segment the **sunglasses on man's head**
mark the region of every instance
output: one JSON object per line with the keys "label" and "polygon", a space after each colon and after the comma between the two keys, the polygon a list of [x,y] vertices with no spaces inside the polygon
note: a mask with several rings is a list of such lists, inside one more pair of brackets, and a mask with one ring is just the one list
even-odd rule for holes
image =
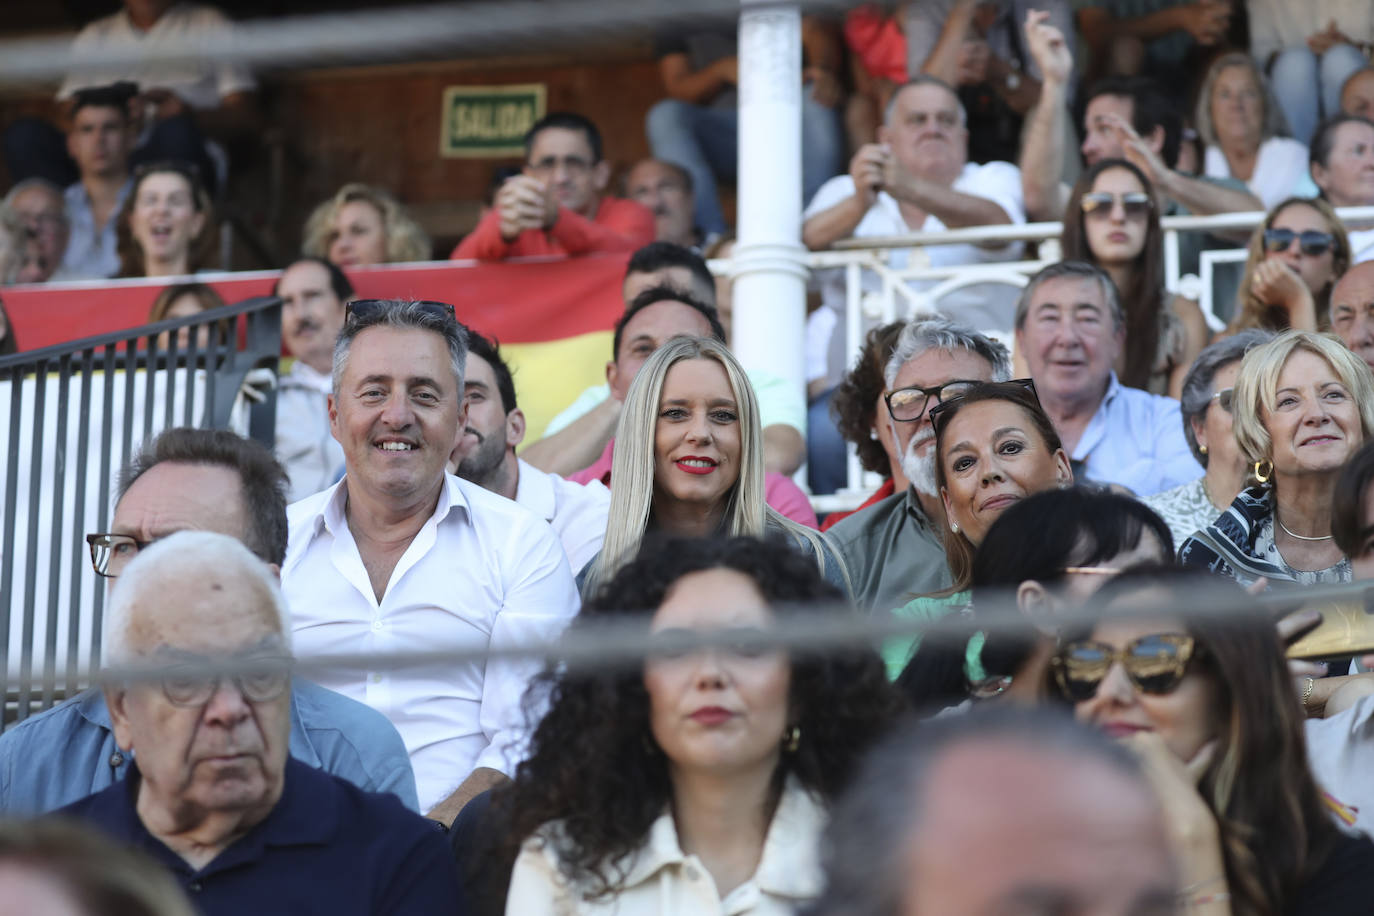
{"label": "sunglasses on man's head", "polygon": [[1039,408],[1038,395],[1033,381],[1030,377],[1002,382],[977,382],[965,383],[965,387],[955,395],[946,397],[930,409],[929,417],[937,436],[952,415],[962,405],[969,395],[976,393],[986,393],[994,398],[1000,398],[1024,404],[1032,403]]}
{"label": "sunglasses on man's head", "polygon": [[[345,323],[352,321],[369,321],[393,309],[399,308],[398,300],[382,299],[359,299],[347,303],[345,307]],[[451,304],[429,300],[420,300],[413,302],[404,302],[404,305],[445,320],[456,321],[455,307]]]}
{"label": "sunglasses on man's head", "polygon": [[1057,684],[1067,700],[1077,703],[1091,699],[1115,663],[1121,663],[1130,682],[1140,692],[1155,695],[1167,694],[1176,688],[1185,675],[1188,664],[1195,653],[1196,645],[1192,637],[1174,633],[1163,633],[1140,637],[1119,650],[1110,645],[1092,640],[1080,640],[1065,644],[1051,661]]}
{"label": "sunglasses on man's head", "polygon": [[1331,249],[1334,243],[1333,234],[1312,230],[1305,230],[1299,233],[1287,228],[1270,228],[1263,231],[1263,235],[1265,250],[1271,253],[1278,253],[1288,250],[1294,239],[1298,239],[1301,252],[1306,255],[1317,256],[1325,253]]}
{"label": "sunglasses on man's head", "polygon": [[1081,199],[1081,208],[1083,213],[1091,216],[1106,217],[1110,215],[1116,203],[1120,202],[1126,218],[1137,218],[1147,215],[1153,203],[1149,194],[1142,192],[1133,192],[1117,195],[1107,192],[1091,192],[1083,195]]}

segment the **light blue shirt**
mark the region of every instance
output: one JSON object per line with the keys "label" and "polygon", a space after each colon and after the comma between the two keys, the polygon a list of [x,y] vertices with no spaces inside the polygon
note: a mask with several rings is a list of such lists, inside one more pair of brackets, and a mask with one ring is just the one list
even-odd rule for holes
{"label": "light blue shirt", "polygon": [[83,185],[79,181],[68,187],[64,193],[65,209],[70,228],[69,240],[62,260],[61,273],[63,280],[111,278],[118,274],[120,266],[117,244],[116,226],[119,213],[132,187],[131,177],[120,190],[115,208],[101,230],[97,232],[89,198]]}
{"label": "light blue shirt", "polygon": [[1191,453],[1183,433],[1179,401],[1123,385],[1112,372],[1104,399],[1083,433],[1071,457],[1076,466],[1080,464],[1086,479],[1104,484],[1118,484],[1143,497],[1171,489],[1200,477],[1204,472]]}
{"label": "light blue shirt", "polygon": [[[90,689],[42,713],[15,724],[0,736],[0,813],[16,816],[35,815],[58,809],[110,786],[128,773],[130,757],[117,746],[102,692]],[[293,681],[289,748],[292,758],[342,778],[366,791],[395,794],[408,809],[419,812],[416,785],[405,747],[391,722],[372,708],[300,678]]]}

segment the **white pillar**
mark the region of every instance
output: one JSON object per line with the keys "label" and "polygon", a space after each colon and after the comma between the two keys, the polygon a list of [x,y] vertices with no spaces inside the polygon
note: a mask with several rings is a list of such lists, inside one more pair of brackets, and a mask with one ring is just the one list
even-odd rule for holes
{"label": "white pillar", "polygon": [[732,350],[747,369],[768,371],[805,390],[804,332],[807,270],[801,240],[801,19],[798,7],[760,0],[742,0],[739,40],[737,243],[733,253],[734,266]]}

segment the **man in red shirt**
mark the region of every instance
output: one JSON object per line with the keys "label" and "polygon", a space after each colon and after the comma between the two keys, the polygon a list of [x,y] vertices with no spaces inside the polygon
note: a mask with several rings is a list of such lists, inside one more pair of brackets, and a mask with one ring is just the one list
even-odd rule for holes
{"label": "man in red shirt", "polygon": [[652,212],[638,202],[602,196],[610,177],[610,165],[602,159],[602,142],[599,132],[589,119],[574,113],[551,113],[534,124],[525,137],[527,162],[521,174],[508,178],[496,195],[493,207],[451,255],[453,259],[499,260],[510,257],[542,255],[571,255],[615,251],[633,251],[655,239],[655,224]]}

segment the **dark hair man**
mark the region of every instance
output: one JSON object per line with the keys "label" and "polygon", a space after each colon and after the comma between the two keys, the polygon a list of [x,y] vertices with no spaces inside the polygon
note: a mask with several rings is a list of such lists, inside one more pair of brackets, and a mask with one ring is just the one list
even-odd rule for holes
{"label": "dark hair man", "polygon": [[526,163],[522,173],[507,179],[496,195],[493,208],[451,254],[452,259],[498,260],[509,257],[562,254],[571,255],[610,251],[630,251],[654,239],[653,214],[637,202],[603,196],[610,179],[610,164],[603,160],[600,133],[592,122],[579,114],[559,112],[546,115],[532,126],[525,137]]}
{"label": "dark hair man", "polygon": [[130,160],[134,139],[129,110],[134,88],[127,83],[111,86],[76,91],[71,110],[66,149],[78,168],[79,180],[67,188],[65,195],[66,212],[70,227],[69,237],[62,265],[64,276],[74,279],[108,278],[118,273],[119,267],[115,224],[117,215],[131,187]]}
{"label": "dark hair man", "polygon": [[468,358],[463,382],[468,422],[449,464],[457,475],[528,508],[549,523],[559,537],[575,576],[602,549],[611,495],[604,485],[595,480],[582,485],[543,471],[516,457],[515,448],[524,440],[525,418],[517,405],[515,388],[511,372],[495,343],[473,332],[468,333]]}
{"label": "dark hair man", "polygon": [[640,161],[633,166],[625,178],[625,196],[646,206],[655,216],[655,239],[691,248],[698,246],[702,240],[695,226],[693,208],[693,186],[690,172],[675,163],[649,158]]}
{"label": "dark hair man", "polygon": [[[211,531],[235,537],[275,573],[284,559],[287,545],[285,474],[263,446],[224,430],[172,428],[148,442],[120,473],[110,531],[89,536],[93,566],[114,592],[126,564],[144,548],[180,530]],[[0,810],[11,815],[51,811],[122,780],[130,770],[129,758],[117,742],[103,695],[94,688],[13,726],[0,736]],[[369,791],[395,793],[409,808],[418,809],[414,780],[401,739],[386,719],[366,706],[296,677],[291,692],[290,754],[298,760],[340,776]]]}

